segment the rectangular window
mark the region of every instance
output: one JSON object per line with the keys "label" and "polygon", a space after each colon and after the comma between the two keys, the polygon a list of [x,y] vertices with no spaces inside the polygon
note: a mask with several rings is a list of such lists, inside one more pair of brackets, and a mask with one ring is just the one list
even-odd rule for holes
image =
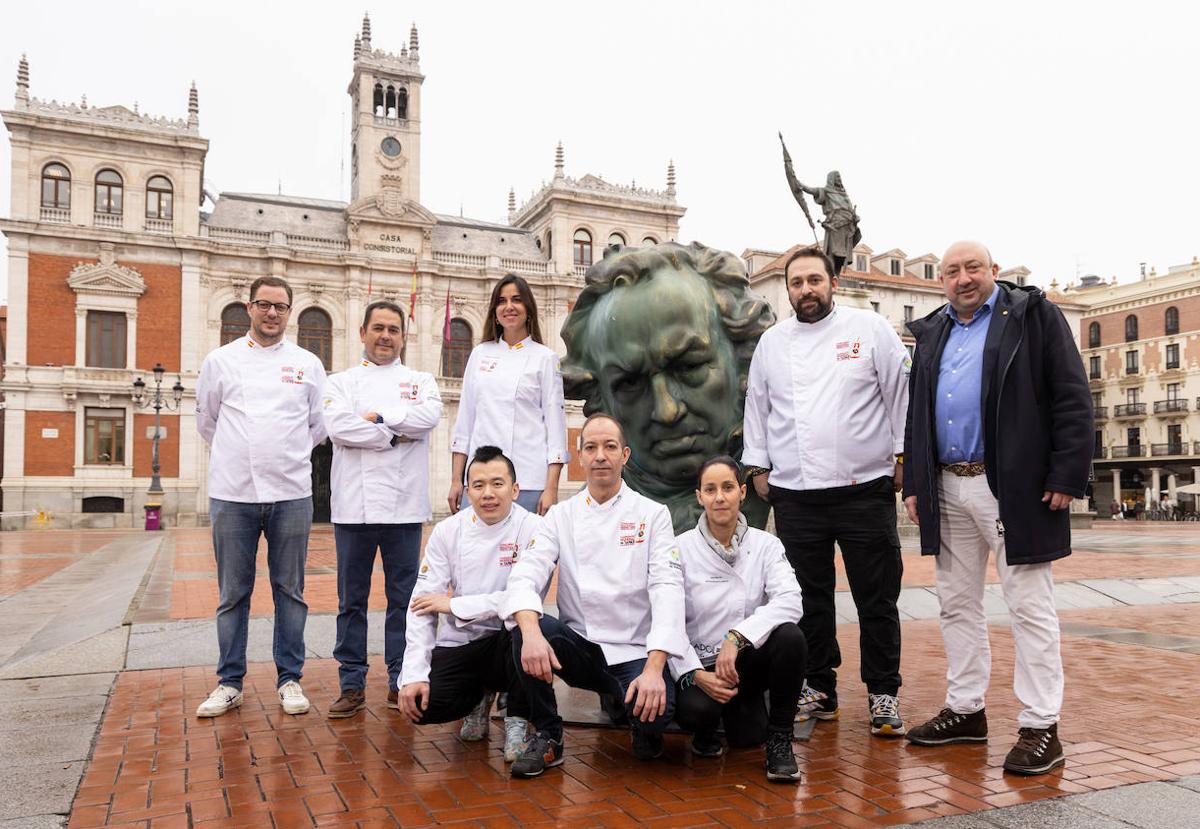
{"label": "rectangular window", "polygon": [[1167,433],[1168,453],[1174,455],[1183,454],[1182,427],[1178,424],[1172,424],[1167,427]]}
{"label": "rectangular window", "polygon": [[855,270],[862,272],[867,272],[867,261],[865,255],[857,255],[855,258]]}
{"label": "rectangular window", "polygon": [[1166,369],[1177,369],[1180,367],[1179,348],[1179,344],[1174,343],[1166,345]]}
{"label": "rectangular window", "polygon": [[914,317],[914,307],[910,305],[905,305],[903,308],[903,318],[905,322],[911,322]]}
{"label": "rectangular window", "polygon": [[1102,374],[1101,357],[1099,356],[1091,356],[1089,359],[1089,379],[1101,379]]}
{"label": "rectangular window", "polygon": [[84,463],[95,465],[119,465],[125,463],[125,411],[121,409],[102,409],[86,408],[85,413],[85,436]]}
{"label": "rectangular window", "polygon": [[1139,401],[1140,390],[1136,388],[1127,389],[1127,405],[1136,405]]}
{"label": "rectangular window", "polygon": [[173,218],[173,193],[149,190],[146,195],[146,218],[167,220]]}
{"label": "rectangular window", "polygon": [[1140,445],[1140,427],[1127,428],[1127,442],[1130,447],[1135,447]]}
{"label": "rectangular window", "polygon": [[1169,383],[1166,388],[1168,401],[1177,401],[1181,399],[1180,393],[1181,387],[1181,383]]}
{"label": "rectangular window", "polygon": [[897,259],[891,259],[890,262],[890,271],[891,275],[896,276],[901,275],[901,261]]}
{"label": "rectangular window", "polygon": [[86,365],[91,367],[126,368],[126,314],[119,312],[97,311],[87,311]]}
{"label": "rectangular window", "polygon": [[1102,393],[1098,392],[1093,392],[1092,395],[1093,407],[1098,409],[1101,405],[1102,397]]}
{"label": "rectangular window", "polygon": [[1125,370],[1127,375],[1135,374],[1139,374],[1138,365],[1138,351],[1126,351]]}
{"label": "rectangular window", "polygon": [[935,279],[935,269],[934,265],[930,264],[924,264],[924,275],[925,279],[930,280]]}

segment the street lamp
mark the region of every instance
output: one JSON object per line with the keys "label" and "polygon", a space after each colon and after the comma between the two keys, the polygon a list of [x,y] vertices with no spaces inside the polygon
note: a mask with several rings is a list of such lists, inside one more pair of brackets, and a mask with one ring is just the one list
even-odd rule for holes
{"label": "street lamp", "polygon": [[153,407],[155,414],[155,427],[152,444],[152,478],[148,491],[150,496],[161,496],[163,491],[160,479],[159,448],[160,424],[160,410],[174,411],[179,409],[184,389],[179,376],[171,390],[173,394],[173,401],[163,399],[162,386],[165,369],[160,363],[156,363],[153,372],[155,385],[152,393],[148,395],[146,389],[147,385],[139,376],[133,383],[132,402],[139,408]]}

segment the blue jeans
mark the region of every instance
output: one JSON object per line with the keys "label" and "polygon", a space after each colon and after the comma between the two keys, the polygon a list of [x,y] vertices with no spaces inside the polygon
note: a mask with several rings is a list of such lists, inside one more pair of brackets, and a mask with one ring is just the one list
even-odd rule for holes
{"label": "blue jeans", "polygon": [[260,535],[266,536],[268,551],[268,570],[274,605],[273,657],[277,668],[277,686],[291,680],[300,681],[305,658],[304,633],[308,608],[303,596],[304,574],[312,515],[312,498],[306,498],[270,503],[243,503],[210,498],[210,515],[219,589],[219,601],[216,618],[219,652],[218,675],[220,683],[241,689],[246,668],[246,653],[251,596],[256,578],[256,554]]}
{"label": "blue jeans", "polygon": [[387,604],[384,633],[384,653],[389,675],[389,688],[396,689],[405,651],[406,615],[417,574],[422,526],[419,522],[402,524],[334,524],[337,555],[337,577],[339,608],[336,624],[336,642],[333,655],[339,662],[339,680],[342,691],[364,688],[368,669],[367,657],[368,601],[377,548],[381,554]]}
{"label": "blue jeans", "polygon": [[[662,734],[674,716],[676,687],[667,667],[663,669],[666,698],[666,711],[649,722],[641,722],[633,713],[636,697],[628,703],[623,702],[629,686],[643,672],[647,660],[643,658],[613,665],[607,664],[600,646],[581,636],[555,617],[541,616],[540,629],[552,648],[562,667],[554,673],[568,685],[610,695],[623,703],[626,715],[634,730]],[[558,714],[555,692],[552,685],[525,673],[521,665],[522,636],[519,627],[512,630],[513,654],[517,672],[528,699],[530,720],[538,731],[561,741],[564,722]]]}

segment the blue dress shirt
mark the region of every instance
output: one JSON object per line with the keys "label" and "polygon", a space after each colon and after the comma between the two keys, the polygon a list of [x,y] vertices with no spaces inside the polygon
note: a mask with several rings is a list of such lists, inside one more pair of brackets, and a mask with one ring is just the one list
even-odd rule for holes
{"label": "blue dress shirt", "polygon": [[996,299],[1000,289],[997,285],[984,305],[977,310],[969,323],[961,323],[951,305],[946,304],[945,313],[951,318],[952,326],[940,362],[935,407],[938,459],[941,464],[984,461],[984,442],[981,391],[984,346]]}

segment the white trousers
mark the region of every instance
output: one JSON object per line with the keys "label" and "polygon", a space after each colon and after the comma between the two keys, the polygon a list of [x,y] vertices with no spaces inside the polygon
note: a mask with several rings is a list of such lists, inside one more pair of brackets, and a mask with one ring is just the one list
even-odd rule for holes
{"label": "white trousers", "polygon": [[1011,620],[1016,656],[1013,689],[1024,708],[1017,719],[1020,727],[1044,728],[1058,721],[1064,684],[1059,637],[1059,624],[1054,601],[1051,562],[1009,566],[1005,559],[1005,543],[998,526],[998,503],[988,487],[986,476],[960,477],[948,472],[940,473],[941,524],[941,548],[936,560],[937,589],[940,602],[940,624],[948,662],[946,707],[957,713],[972,713],[984,708],[991,667],[991,656],[983,600],[989,550],[994,550],[1000,582]]}

